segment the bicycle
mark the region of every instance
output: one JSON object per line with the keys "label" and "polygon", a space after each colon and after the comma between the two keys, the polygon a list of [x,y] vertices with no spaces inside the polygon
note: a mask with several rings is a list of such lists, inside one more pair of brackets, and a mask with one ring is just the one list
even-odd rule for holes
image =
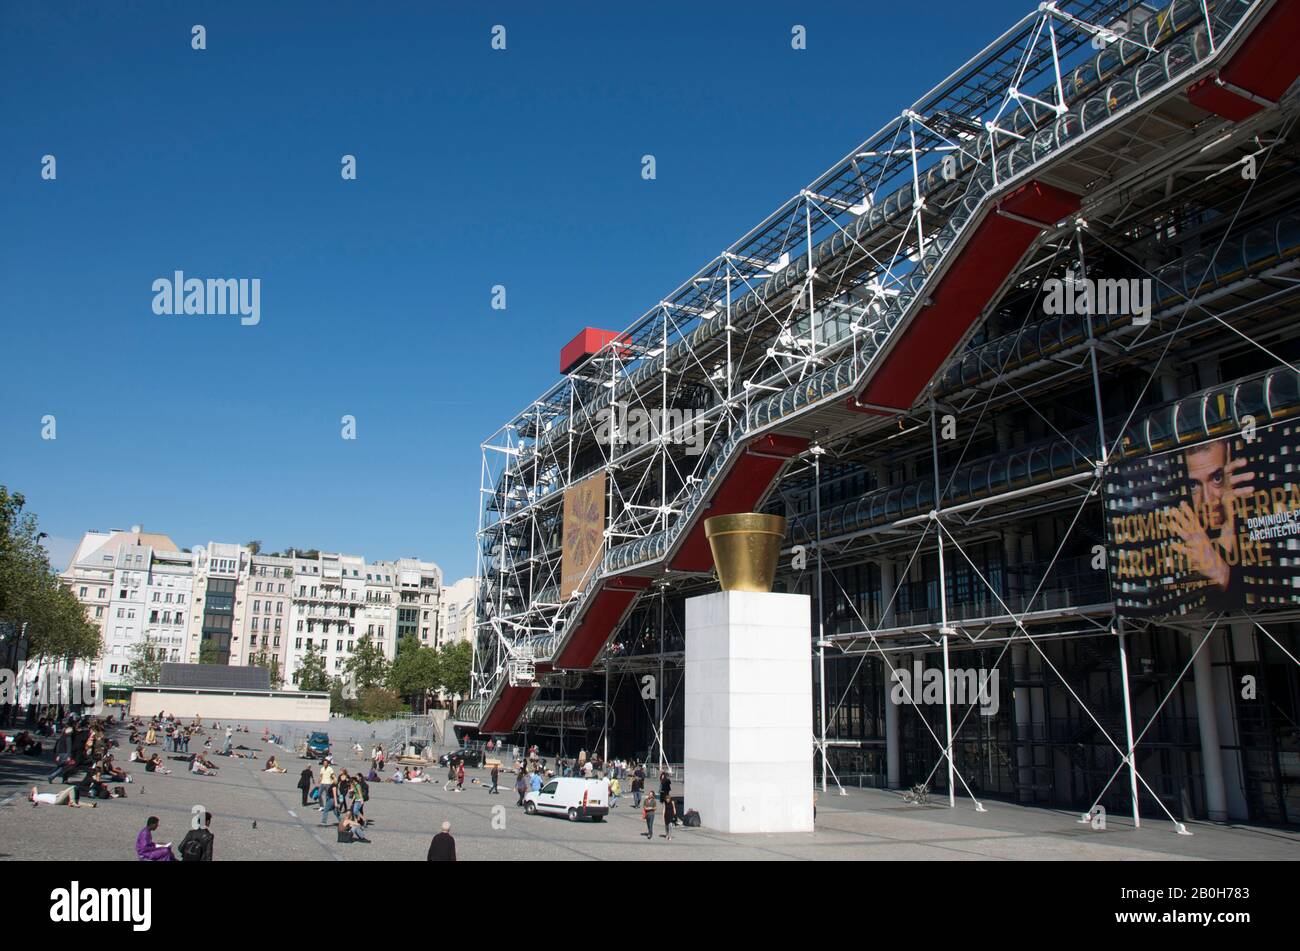
{"label": "bicycle", "polygon": [[923,783],[914,785],[911,790],[904,794],[903,798],[905,802],[917,805],[928,805],[929,801],[929,786]]}

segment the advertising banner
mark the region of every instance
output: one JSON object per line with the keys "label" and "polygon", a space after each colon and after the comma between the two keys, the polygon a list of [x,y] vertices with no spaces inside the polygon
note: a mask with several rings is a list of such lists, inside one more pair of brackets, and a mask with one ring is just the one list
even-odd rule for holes
{"label": "advertising banner", "polygon": [[606,493],[605,472],[603,471],[569,487],[564,494],[561,578],[561,599],[567,599],[584,583],[589,571],[595,571],[597,562],[603,556]]}
{"label": "advertising banner", "polygon": [[1108,562],[1114,600],[1121,616],[1147,618],[1203,614],[1216,611],[1255,610],[1300,606],[1300,472],[1296,471],[1300,446],[1300,422],[1288,421],[1130,460],[1109,467],[1105,481],[1105,505],[1108,540]]}

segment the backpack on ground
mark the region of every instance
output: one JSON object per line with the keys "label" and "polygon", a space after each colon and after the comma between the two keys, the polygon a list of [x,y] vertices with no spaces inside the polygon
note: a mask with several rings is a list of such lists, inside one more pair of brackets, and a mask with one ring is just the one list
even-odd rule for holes
{"label": "backpack on ground", "polygon": [[700,817],[698,811],[692,809],[686,811],[682,821],[683,826],[697,828],[701,826]]}

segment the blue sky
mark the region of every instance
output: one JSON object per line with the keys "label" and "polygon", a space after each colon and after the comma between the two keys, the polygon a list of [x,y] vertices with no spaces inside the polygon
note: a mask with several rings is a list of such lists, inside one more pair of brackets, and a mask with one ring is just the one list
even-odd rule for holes
{"label": "blue sky", "polygon": [[[1025,0],[968,3],[469,3],[196,2],[0,3],[0,211],[0,341],[0,482],[24,493],[48,534],[60,569],[83,530],[143,524],[186,547],[217,540],[340,550],[373,559],[416,556],[439,562],[449,578],[472,574],[481,440],[556,379],[559,348],[585,325],[622,329],[741,234],[1033,7]],[[180,269],[193,278],[261,278],[261,324],[245,327],[236,318],[155,316],[151,283]],[[807,26],[808,50],[791,50],[791,25]],[[342,155],[357,156],[357,181],[340,178]],[[507,286],[507,310],[490,309],[492,285]],[[489,48],[493,24],[506,26],[507,50]],[[191,25],[206,26],[207,50],[191,49]],[[57,180],[40,179],[43,155],[57,157]],[[657,157],[657,180],[640,178],[645,153]],[[344,414],[356,417],[357,440],[339,437]],[[56,417],[57,440],[41,439],[43,415]]]}

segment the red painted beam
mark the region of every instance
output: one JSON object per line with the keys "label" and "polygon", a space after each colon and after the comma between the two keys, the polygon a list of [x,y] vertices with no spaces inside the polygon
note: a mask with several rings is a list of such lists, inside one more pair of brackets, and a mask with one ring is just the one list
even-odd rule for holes
{"label": "red painted beam", "polygon": [[537,688],[529,686],[513,686],[505,685],[499,699],[490,705],[483,720],[478,727],[480,733],[503,733],[512,732],[520,716]]}
{"label": "red painted beam", "polygon": [[578,626],[566,640],[560,652],[552,661],[552,667],[566,669],[588,669],[605,645],[637,596],[650,585],[650,579],[633,576],[613,578],[601,583],[600,587],[589,596],[593,599],[584,612]]}
{"label": "red painted beam", "polygon": [[[990,212],[978,225],[931,295],[930,300],[901,332],[898,339],[856,400],[879,407],[875,412],[908,409],[963,338],[1007,277],[1011,274],[1041,229],[1031,224]],[[1039,182],[1028,182],[1001,200],[998,209],[1049,226],[1079,209],[1079,196]]]}
{"label": "red painted beam", "polygon": [[1187,89],[1188,99],[1198,107],[1233,121],[1241,121],[1264,108],[1263,104],[1234,91],[1233,87],[1270,102],[1276,102],[1300,75],[1300,0],[1277,0],[1227,62],[1215,75],[1198,81]]}
{"label": "red painted beam", "polygon": [[780,434],[769,434],[759,437],[744,448],[739,457],[716,490],[704,513],[697,517],[680,549],[669,565],[674,570],[703,572],[713,566],[712,554],[704,530],[704,517],[750,512],[766,492],[788,459],[807,449],[807,440]]}
{"label": "red painted beam", "polygon": [[1198,81],[1190,86],[1186,91],[1189,100],[1194,106],[1235,122],[1241,121],[1262,110],[1262,104],[1241,96],[1219,85],[1214,75]]}

